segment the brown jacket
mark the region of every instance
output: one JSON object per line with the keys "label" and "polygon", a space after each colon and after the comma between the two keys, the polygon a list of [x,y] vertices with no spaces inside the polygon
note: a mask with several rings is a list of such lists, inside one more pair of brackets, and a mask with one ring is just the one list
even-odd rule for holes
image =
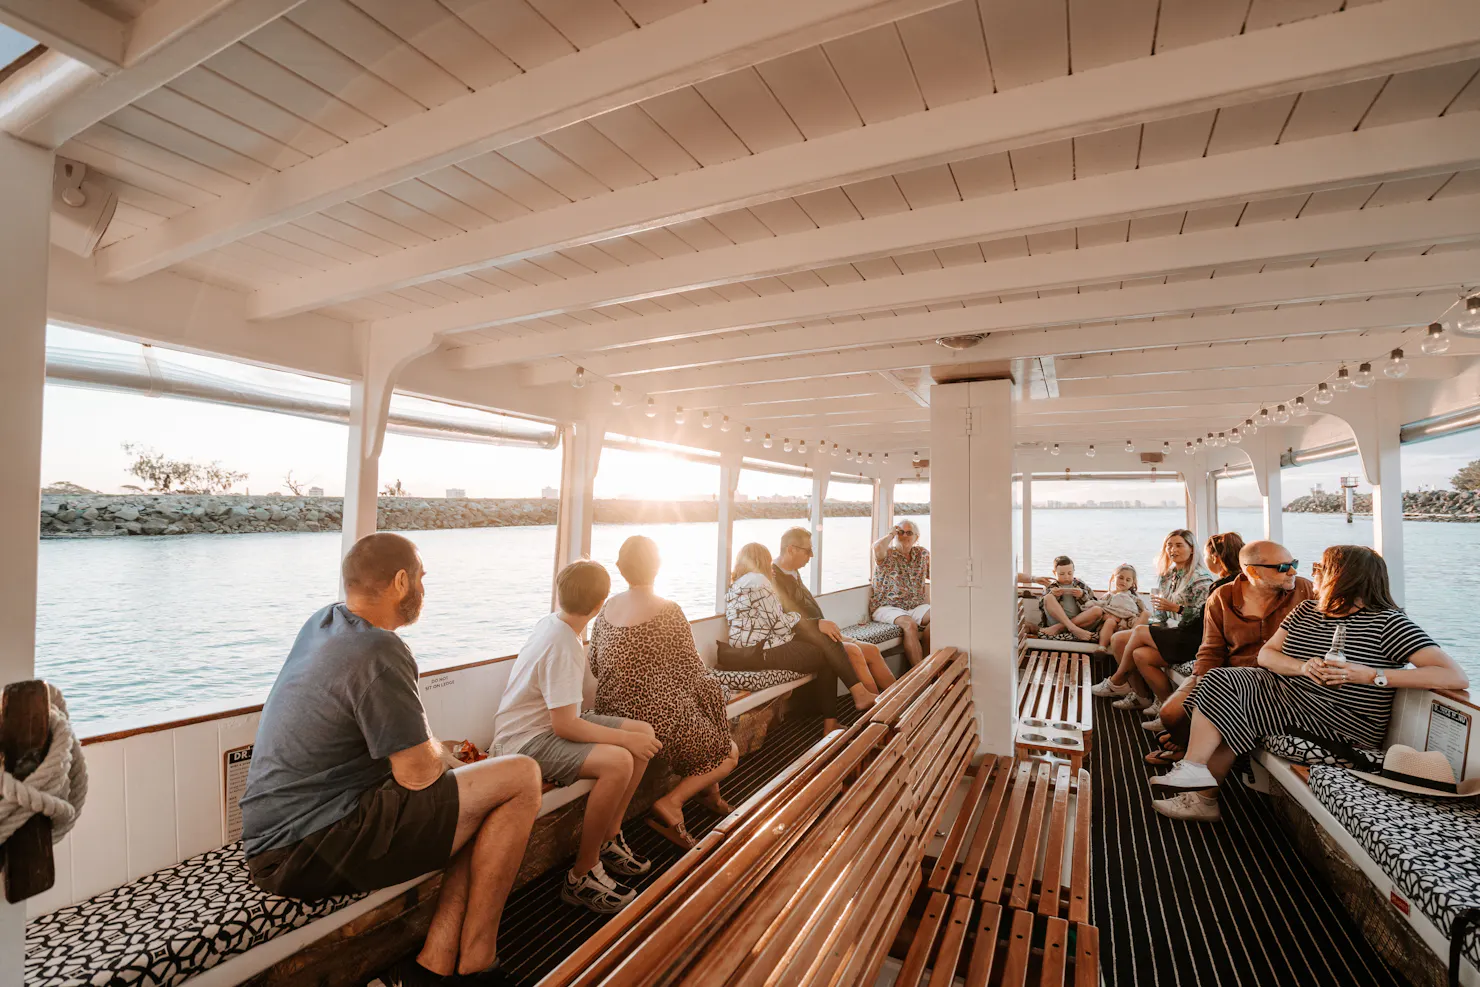
{"label": "brown jacket", "polygon": [[1251,586],[1248,577],[1241,572],[1236,579],[1220,587],[1208,597],[1205,611],[1202,643],[1197,653],[1193,674],[1201,677],[1212,669],[1224,666],[1247,667],[1256,665],[1260,649],[1279,627],[1291,610],[1300,603],[1315,596],[1313,584],[1305,577],[1297,577],[1294,587],[1280,599],[1263,619],[1243,615],[1244,592]]}

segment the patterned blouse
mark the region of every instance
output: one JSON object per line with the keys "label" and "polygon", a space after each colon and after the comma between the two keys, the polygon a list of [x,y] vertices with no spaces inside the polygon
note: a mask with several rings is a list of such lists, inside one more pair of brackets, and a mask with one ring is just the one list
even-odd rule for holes
{"label": "patterned blouse", "polygon": [[1158,584],[1157,595],[1181,605],[1183,609],[1178,616],[1178,625],[1184,627],[1201,622],[1207,598],[1215,583],[1212,574],[1203,566],[1195,565],[1185,569],[1174,567],[1161,577]]}
{"label": "patterned blouse", "polygon": [[799,614],[786,612],[769,580],[762,573],[752,572],[744,575],[733,583],[727,592],[725,613],[729,628],[729,643],[735,647],[747,647],[760,644],[767,649],[786,644],[793,639],[796,626],[802,618]]}
{"label": "patterned blouse", "polygon": [[873,611],[882,606],[891,606],[906,610],[911,610],[927,602],[925,585],[930,573],[930,558],[928,550],[916,544],[908,553],[892,548],[887,551],[882,562],[876,562],[872,576],[869,610]]}

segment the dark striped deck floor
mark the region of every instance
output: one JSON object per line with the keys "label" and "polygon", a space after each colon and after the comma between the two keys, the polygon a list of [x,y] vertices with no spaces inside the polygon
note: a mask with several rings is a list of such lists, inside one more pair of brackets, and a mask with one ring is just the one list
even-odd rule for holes
{"label": "dark striped deck floor", "polygon": [[1302,861],[1262,795],[1237,782],[1223,785],[1221,822],[1191,825],[1166,819],[1153,811],[1147,778],[1158,771],[1142,761],[1152,742],[1138,712],[1113,709],[1109,699],[1095,700],[1092,911],[1099,930],[1103,979],[1107,987],[1149,987],[1153,985],[1217,985],[1221,987],[1401,985],[1407,982],[1378,957],[1334,897]]}
{"label": "dark striped deck floor", "polygon": [[[508,974],[533,985],[607,921],[607,917],[565,904],[558,895],[566,867],[557,868],[521,889],[509,898],[499,930],[499,958]],[[820,717],[791,717],[770,731],[762,747],[742,758],[735,771],[721,783],[721,792],[732,805],[739,805],[822,737]],[[642,889],[681,856],[681,851],[637,820],[630,820],[623,830],[631,847],[653,860],[654,868],[634,885]],[[686,826],[697,840],[720,819],[694,802],[686,806]],[[838,698],[838,718],[846,726],[858,716],[848,697]]]}

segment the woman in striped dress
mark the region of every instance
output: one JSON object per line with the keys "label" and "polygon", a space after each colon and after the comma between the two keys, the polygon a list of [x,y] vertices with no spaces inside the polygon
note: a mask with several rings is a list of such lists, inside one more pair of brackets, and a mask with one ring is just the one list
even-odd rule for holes
{"label": "woman in striped dress", "polygon": [[[1360,747],[1383,747],[1396,688],[1466,689],[1469,678],[1434,641],[1399,609],[1390,595],[1386,563],[1369,547],[1329,546],[1313,573],[1318,596],[1295,607],[1258,653],[1259,668],[1217,668],[1207,673],[1185,705],[1194,711],[1186,757],[1168,773],[1151,779],[1151,784],[1186,790],[1175,797],[1153,803],[1157,811],[1172,818],[1212,822],[1220,816],[1215,789],[1240,754],[1256,749],[1264,737],[1300,729]],[[1344,662],[1326,662],[1338,626],[1345,627]]]}

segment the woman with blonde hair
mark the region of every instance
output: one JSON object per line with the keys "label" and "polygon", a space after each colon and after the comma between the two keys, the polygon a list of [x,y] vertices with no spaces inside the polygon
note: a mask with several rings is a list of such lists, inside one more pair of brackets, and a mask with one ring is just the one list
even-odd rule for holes
{"label": "woman with blonde hair", "polygon": [[726,616],[729,630],[728,643],[718,647],[718,667],[728,670],[786,669],[813,675],[815,680],[805,688],[808,710],[823,718],[824,733],[838,728],[834,710],[837,680],[841,680],[852,695],[856,709],[868,709],[876,696],[867,690],[840,648],[838,654],[797,636],[796,629],[802,618],[799,614],[786,612],[771,581],[772,557],[765,545],[752,542],[741,547],[737,554],[726,599]]}
{"label": "woman with blonde hair", "polygon": [[589,661],[598,682],[594,712],[649,723],[662,746],[662,754],[673,773],[681,777],[671,790],[653,802],[649,826],[684,849],[695,843],[685,828],[683,804],[697,796],[705,807],[722,816],[732,811],[719,792],[719,781],[733,771],[738,760],[719,683],[712,678],[697,651],[688,620],[678,604],[657,595],[653,588],[661,563],[657,543],[641,535],[629,537],[620,548],[616,566],[630,588],[609,598],[591,628]]}

